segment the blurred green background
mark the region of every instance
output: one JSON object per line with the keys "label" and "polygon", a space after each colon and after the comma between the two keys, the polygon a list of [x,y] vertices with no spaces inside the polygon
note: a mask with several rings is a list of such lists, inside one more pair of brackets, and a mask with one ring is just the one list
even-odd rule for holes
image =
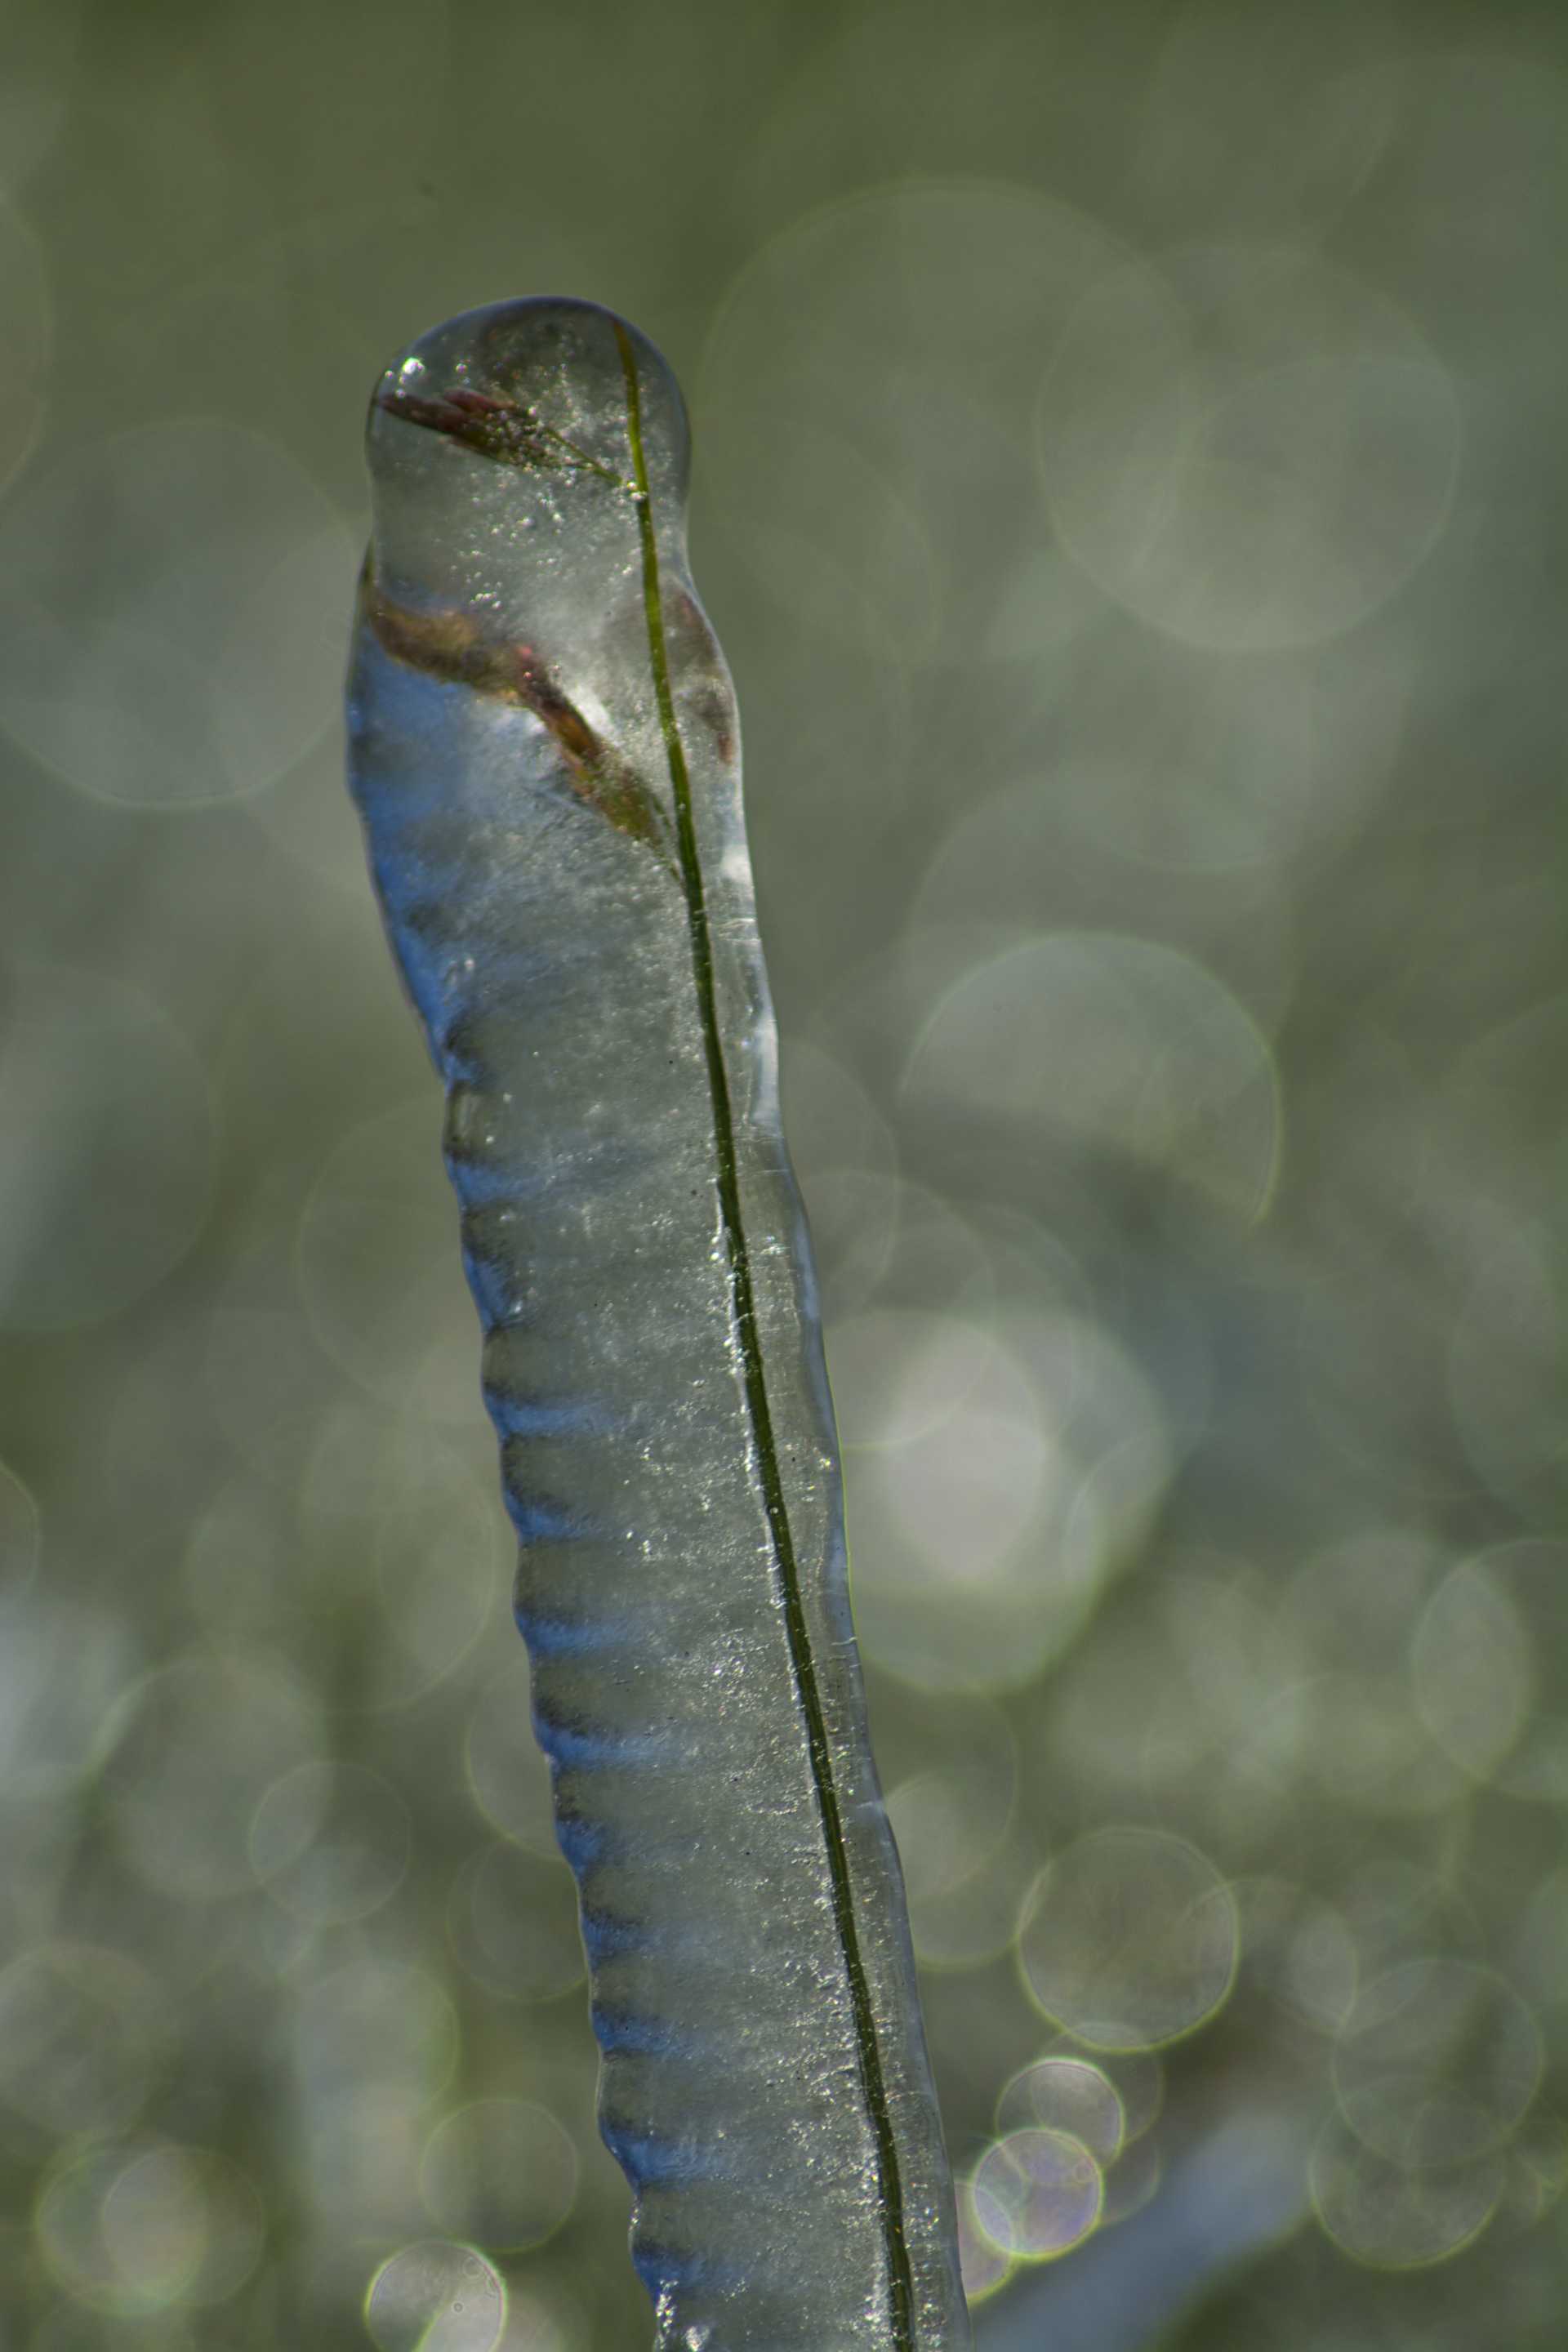
{"label": "blurred green background", "polygon": [[[364,514],[363,404],[389,353],[451,311],[519,292],[580,293],[623,309],[664,347],[689,393],[698,446],[693,560],[741,688],[752,831],[794,1144],[817,1236],[878,1748],[900,1838],[976,2302],[1038,2315],[1119,2244],[1140,2278],[1186,2154],[1242,2117],[1288,2152],[1300,2226],[1188,2315],[1173,2340],[1214,2352],[1460,2352],[1559,2342],[1568,2269],[1568,1419],[1564,1419],[1563,324],[1568,16],[1502,5],[752,5],[15,0],[0,13],[0,694],[5,990],[0,1049],[0,2347],[250,2352],[370,2341],[391,2352],[610,2352],[651,2326],[624,2254],[626,2189],[596,2140],[582,1966],[508,1611],[509,1554],[427,1068],[382,940],[341,774],[340,674]],[[1150,2256],[1143,2344],[1171,2317]]]}

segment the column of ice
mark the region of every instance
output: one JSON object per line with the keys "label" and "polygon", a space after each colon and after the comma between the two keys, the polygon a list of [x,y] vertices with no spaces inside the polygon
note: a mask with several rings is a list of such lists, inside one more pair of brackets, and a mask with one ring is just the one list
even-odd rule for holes
{"label": "column of ice", "polygon": [[593,305],[542,300],[467,314],[425,337],[386,373],[371,412],[374,520],[351,674],[352,774],[391,936],[448,1092],[447,1150],[484,1339],[484,1383],[521,1547],[516,1612],[531,1654],[536,1729],[553,1760],[560,1841],[578,1877],[602,2068],[601,2126],[634,2189],[633,2254],[654,2299],[661,2347],[944,2352],[967,2341],[943,2153],[917,2011],[899,1873],[868,1752],[846,1591],[838,1473],[806,1236],[777,1118],[773,1035],[742,826],[735,698],[685,565],[687,438],[679,390],[652,346]]}

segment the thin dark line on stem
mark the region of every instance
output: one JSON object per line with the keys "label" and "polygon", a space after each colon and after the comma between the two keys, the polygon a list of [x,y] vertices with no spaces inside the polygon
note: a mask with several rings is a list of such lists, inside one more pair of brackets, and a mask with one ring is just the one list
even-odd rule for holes
{"label": "thin dark line on stem", "polygon": [[712,1109],[718,1187],[745,1391],[781,1593],[792,1666],[804,1720],[829,1870],[835,1921],[849,1987],[862,2087],[876,2145],[895,2352],[914,2352],[914,2289],[905,2226],[903,2185],[865,1962],[860,1948],[842,1813],[807,1624],[764,1377],[749,1252],[742,1213],[732,1114],[718,1020],[710,931],[694,822],[689,776],[674,707],[664,629],[658,556],[642,435],[640,386],[629,333],[617,319],[614,327],[626,381],[628,432],[640,541],[645,614],[655,692],[674,801],[678,849]]}

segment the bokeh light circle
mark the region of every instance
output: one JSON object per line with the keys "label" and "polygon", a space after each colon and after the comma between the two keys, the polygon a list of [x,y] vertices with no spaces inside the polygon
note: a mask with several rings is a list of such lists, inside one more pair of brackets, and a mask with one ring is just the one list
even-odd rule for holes
{"label": "bokeh light circle", "polygon": [[1496,2155],[1447,2169],[1411,2171],[1387,2160],[1330,2121],[1315,2144],[1310,2166],[1310,2192],[1321,2226],[1341,2252],[1365,2268],[1395,2272],[1434,2267],[1462,2252],[1484,2230],[1497,2210],[1505,2183],[1505,2168]]}
{"label": "bokeh light circle", "polygon": [[1087,2059],[1055,2053],[1037,2061],[1011,2077],[997,2102],[997,2125],[1003,2135],[1032,2127],[1068,2134],[1087,2149],[1102,2169],[1110,2168],[1121,2153],[1126,2135],[1126,2116],[1120,2091],[1103,2069]]}
{"label": "bokeh light circle", "polygon": [[1053,520],[1069,551],[1098,583],[1148,622],[1210,652],[1253,652],[1316,643],[1356,625],[1394,593],[1429,551],[1447,518],[1462,439],[1458,399],[1447,373],[1412,321],[1372,288],[1318,257],[1289,247],[1198,247],[1110,270],[1080,299],[1045,375],[1037,422],[1041,478]]}
{"label": "bokeh light circle", "polygon": [[997,1314],[991,1319],[877,1310],[828,1331],[827,1356],[841,1419],[857,1619],[863,1648],[877,1663],[928,1690],[1000,1690],[1026,1683],[1079,1635],[1109,1580],[1133,1551],[1172,1469],[1172,1449],[1160,1402],[1128,1356],[1103,1329],[1067,1314]]}
{"label": "bokeh light circle", "polygon": [[1412,1671],[1416,1700],[1436,1738],[1472,1774],[1513,1798],[1560,1808],[1568,1803],[1568,1544],[1549,1538],[1522,1538],[1490,1549],[1458,1565],[1433,1596],[1412,1644]]}
{"label": "bokeh light circle", "polygon": [[973,2177],[956,2183],[956,2196],[960,2274],[965,2298],[971,2311],[1008,2284],[1017,2267],[1015,2258],[988,2236],[979,2219],[975,2206]]}
{"label": "bokeh light circle", "polygon": [[156,2312],[220,2305],[235,2294],[255,2269],[264,2243],[264,2216],[254,2185],[232,2160],[213,2150],[155,2141],[140,2147],[107,2143],[68,2158],[50,2175],[39,2197],[36,2223],[38,2242],[50,2269],[73,2295],[104,2312],[129,2317]]}
{"label": "bokeh light circle", "polygon": [[247,1834],[258,1805],[274,1781],[309,1758],[319,1739],[319,1705],[311,1689],[279,1666],[247,1659],[191,1655],[157,1671],[123,1705],[123,1725],[105,1772],[114,1823],[125,1859],[147,1885],[188,1901],[209,1901],[235,1895],[252,1883]]}
{"label": "bokeh light circle", "polygon": [[927,1968],[973,1968],[1005,1950],[1013,1937],[1019,1898],[1034,1869],[1033,1846],[1012,1832],[1013,1758],[1005,1753],[994,1759],[920,1773],[889,1791],[887,1807],[900,1856],[911,1934],[917,1956]]}
{"label": "bokeh light circle", "polygon": [[327,500],[281,445],[236,423],[212,417],[142,425],[95,445],[74,446],[50,474],[19,490],[0,524],[0,598],[7,607],[0,655],[5,730],[37,761],[89,796],[121,806],[184,809],[255,791],[300,758],[336,718],[342,623],[358,553]]}
{"label": "bokeh light circle", "polygon": [[1122,249],[1090,215],[1026,185],[911,176],[809,209],[752,254],[728,289],[713,319],[697,383],[705,425],[705,481],[717,488],[712,528],[734,540],[731,558],[792,623],[886,664],[920,664],[939,648],[944,629],[976,636],[996,612],[998,574],[1011,581],[1015,634],[1037,638],[1040,623],[1028,559],[1037,551],[1018,478],[1031,399],[1057,333],[1081,291],[1117,262]]}
{"label": "bokeh light circle", "polygon": [[1407,1961],[1376,1978],[1361,1992],[1335,2046],[1334,2080],[1341,2113],[1351,2129],[1373,2154],[1407,2171],[1452,2168],[1490,2155],[1510,2137],[1534,2099],[1544,2064],[1541,2031],[1532,2011],[1500,1975],[1456,1957],[1435,1957]]}
{"label": "bokeh light circle", "polygon": [[1090,2049],[1116,2052],[1152,2048],[1192,2032],[1213,2015],[1229,1993],[1238,1957],[1238,1918],[1233,1893],[1212,1864],[1194,1847],[1163,1832],[1131,1826],[1094,1831],[1071,1846],[1039,1874],[1019,1921],[1019,1957],[1026,1984],[1040,2009]]}
{"label": "bokeh light circle", "polygon": [[[1515,1603],[1506,1574],[1492,1573],[1484,1559],[1460,1562],[1437,1588],[1422,1614],[1412,1643],[1411,1671],[1416,1704],[1428,1730],[1443,1748],[1479,1781],[1490,1780],[1529,1729],[1533,1740],[1537,1675],[1531,1626]],[[1554,1794],[1568,1794],[1568,1779]],[[1568,1739],[1563,1740],[1563,1759],[1568,1765]]]}
{"label": "bokeh light circle", "polygon": [[1013,2131],[989,2147],[975,2170],[973,2186],[973,2210],[980,2228],[997,2248],[1016,2259],[1040,2261],[1062,2256],[1091,2232],[1100,2218],[1105,2191],[1101,2168],[1088,2147],[1066,2131],[1036,2127]]}
{"label": "bokeh light circle", "polygon": [[581,1982],[585,1967],[574,1882],[559,1854],[548,1862],[505,1841],[473,1854],[458,1874],[447,1906],[448,1933],[456,1957],[467,1974],[494,1995],[521,2001],[546,2001],[561,1997]]}
{"label": "bokeh light circle", "polygon": [[1347,1920],[1335,1906],[1323,1902],[1292,1882],[1279,1877],[1262,1876],[1237,1882],[1236,1891],[1241,1920],[1247,1981],[1278,2001],[1289,2014],[1321,2032],[1337,2035],[1348,2021],[1359,1990],[1361,1956]]}
{"label": "bokeh light circle", "polygon": [[563,2226],[576,2201],[579,2168],[576,2147],[555,2116],[538,2103],[492,2096],[476,2100],[446,2117],[429,2136],[420,2165],[420,2188],[426,2207],[438,2228],[470,2238],[489,2250],[512,2252],[541,2246]]}
{"label": "bokeh light circle", "polygon": [[1259,1028],[1232,993],[1197,961],[1154,941],[1115,934],[1060,930],[1018,944],[966,970],[935,1003],[905,1072],[904,1089],[912,1101],[1025,1122],[1088,1150],[1110,1150],[1164,1169],[1248,1222],[1262,1215],[1274,1188],[1280,1137],[1279,1098],[1272,1053]]}
{"label": "bokeh light circle", "polygon": [[364,1766],[316,1759],[297,1766],[275,1781],[262,1798],[250,1824],[249,1851],[253,1868],[276,1901],[300,1916],[328,1927],[367,1916],[393,1897],[407,1868],[411,1834],[408,1807],[385,1778]]}
{"label": "bokeh light circle", "polygon": [[496,2352],[506,2324],[508,2298],[502,2275],[475,2248],[442,2240],[426,2240],[404,2247],[382,2263],[370,2283],[364,2305],[365,2325],[379,2352]]}
{"label": "bokeh light circle", "polygon": [[421,2105],[437,2095],[447,2082],[458,2057],[458,2029],[456,2011],[446,1986],[426,1971],[403,1961],[379,1958],[373,1953],[338,1967],[303,1990],[292,2008],[289,2036],[293,2070],[310,2106],[325,2109],[342,2100],[359,2101],[368,2095]]}
{"label": "bokeh light circle", "polygon": [[177,2045],[166,2003],[148,1972],[124,1952],[64,1940],[37,1943],[17,1956],[0,1976],[0,2102],[40,2129],[65,2137],[122,2132],[145,2107]]}
{"label": "bokeh light circle", "polygon": [[502,1603],[513,1548],[490,1465],[481,1469],[416,1421],[349,1410],[330,1415],[307,1464],[301,1487],[301,1518],[311,1546],[337,1578],[353,1577],[366,1603],[365,1642],[353,1692],[354,1705],[369,1713],[404,1709],[452,1675]]}

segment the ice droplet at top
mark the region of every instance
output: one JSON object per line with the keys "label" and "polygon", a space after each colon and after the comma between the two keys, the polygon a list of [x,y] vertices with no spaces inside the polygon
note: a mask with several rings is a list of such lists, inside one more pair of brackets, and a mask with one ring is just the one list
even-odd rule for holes
{"label": "ice droplet at top", "polygon": [[[465,315],[429,333],[384,375],[373,402],[368,447],[375,489],[374,565],[387,635],[413,630],[397,649],[438,676],[532,703],[578,771],[596,763],[600,795],[622,827],[668,835],[668,780],[651,677],[636,508],[644,497],[628,438],[628,366],[636,368],[639,456],[662,572],[672,585],[686,579],[685,512],[690,447],[684,403],[669,368],[648,342],[592,304],[542,299]],[[691,595],[665,593],[672,669],[706,668],[708,695],[733,698],[701,655],[718,652]]]}
{"label": "ice droplet at top", "polygon": [[679,389],[654,349],[610,312],[550,299],[475,311],[421,339],[381,380],[369,431],[375,514],[350,678],[351,774],[392,940],[448,1091],[446,1150],[484,1334],[483,1381],[520,1548],[515,1612],[531,1651],[534,1727],[552,1763],[558,1838],[577,1876],[602,2067],[600,2127],[634,2188],[633,2256],[654,2300],[657,2345],[733,2352],[954,2352],[967,2341],[946,2167],[919,2020],[899,1871],[871,1761],[847,1597],[838,1468],[808,1243],[777,1117],[773,1030],[745,848],[733,688],[686,570],[688,436]]}
{"label": "ice droplet at top", "polygon": [[[665,362],[646,339],[595,304],[542,299],[461,314],[425,336],[389,367],[374,394],[369,429],[370,460],[377,487],[377,556],[395,573],[402,554],[415,574],[434,562],[449,562],[448,593],[471,597],[490,585],[518,589],[518,555],[536,528],[571,558],[567,588],[588,574],[598,553],[617,562],[626,551],[605,499],[583,502],[572,494],[596,481],[601,491],[636,490],[627,437],[627,388],[622,336],[637,364],[643,454],[651,499],[662,528],[681,524],[689,475],[689,434],[681,393]],[[502,472],[464,468],[467,494],[458,499],[442,444],[489,457]],[[495,533],[489,548],[453,535],[458,507],[468,507],[479,530]],[[405,422],[428,427],[428,436],[399,433]],[[400,550],[398,533],[405,523],[411,535]]]}

